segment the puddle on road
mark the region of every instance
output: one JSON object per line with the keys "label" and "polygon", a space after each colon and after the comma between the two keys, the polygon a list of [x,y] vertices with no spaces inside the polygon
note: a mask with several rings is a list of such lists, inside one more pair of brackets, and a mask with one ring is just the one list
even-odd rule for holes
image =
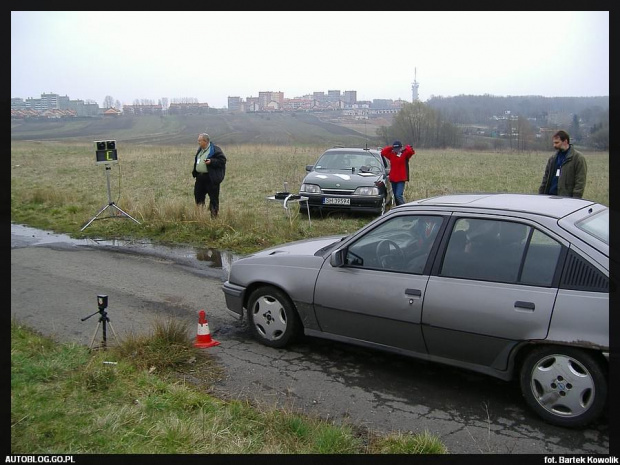
{"label": "puddle on road", "polygon": [[65,234],[59,234],[22,225],[11,223],[11,247],[35,246],[40,245],[60,244],[68,246],[98,247],[110,249],[119,249],[134,253],[142,253],[172,260],[178,263],[186,264],[205,271],[212,276],[227,277],[232,262],[243,256],[211,248],[202,248],[186,246],[171,246],[155,244],[146,239],[134,240],[119,240],[115,239],[109,240],[88,238],[82,239],[75,239]]}

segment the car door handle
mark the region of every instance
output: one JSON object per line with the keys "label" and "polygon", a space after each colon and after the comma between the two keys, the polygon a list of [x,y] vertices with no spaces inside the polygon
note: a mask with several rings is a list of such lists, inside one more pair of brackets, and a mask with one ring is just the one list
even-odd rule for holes
{"label": "car door handle", "polygon": [[517,308],[522,308],[530,310],[535,310],[535,305],[533,302],[517,301],[514,303],[514,307]]}
{"label": "car door handle", "polygon": [[409,288],[405,290],[405,294],[407,295],[416,296],[420,297],[422,294],[421,290],[417,289],[409,289]]}

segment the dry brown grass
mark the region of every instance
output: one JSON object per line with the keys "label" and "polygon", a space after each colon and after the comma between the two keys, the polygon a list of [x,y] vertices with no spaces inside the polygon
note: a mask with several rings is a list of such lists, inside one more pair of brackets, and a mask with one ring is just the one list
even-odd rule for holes
{"label": "dry brown grass", "polygon": [[[292,240],[331,234],[348,234],[370,221],[372,216],[329,217],[313,221],[312,226],[299,213],[289,220],[280,203],[266,201],[266,197],[282,190],[286,181],[291,192],[298,189],[306,173],[305,166],[314,163],[327,146],[232,145],[222,147],[228,159],[226,179],[222,185],[220,216],[215,220],[194,204],[191,172],[195,145],[189,144],[181,146],[119,145],[119,163],[109,169],[112,201],[143,224],[139,226],[129,221],[96,221],[81,234],[79,229],[107,203],[106,171],[103,165],[95,165],[93,144],[46,142],[11,142],[11,216],[13,221],[75,235],[93,235],[149,237],[161,240],[188,243],[245,252]],[[550,152],[485,152],[454,150],[421,150],[411,160],[411,179],[406,188],[405,197],[410,200],[457,192],[503,192],[536,193]],[[609,205],[609,152],[585,152],[588,163],[588,181],[584,197]]]}

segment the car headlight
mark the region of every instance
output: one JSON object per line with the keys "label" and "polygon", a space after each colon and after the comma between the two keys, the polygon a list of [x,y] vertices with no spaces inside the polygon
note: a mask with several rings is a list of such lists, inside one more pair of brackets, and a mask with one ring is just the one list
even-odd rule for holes
{"label": "car headlight", "polygon": [[311,194],[321,194],[321,190],[319,186],[318,185],[310,184],[302,184],[299,192],[303,192]]}
{"label": "car headlight", "polygon": [[372,195],[374,196],[379,195],[379,189],[376,187],[359,187],[355,190],[354,195],[363,195],[368,196]]}

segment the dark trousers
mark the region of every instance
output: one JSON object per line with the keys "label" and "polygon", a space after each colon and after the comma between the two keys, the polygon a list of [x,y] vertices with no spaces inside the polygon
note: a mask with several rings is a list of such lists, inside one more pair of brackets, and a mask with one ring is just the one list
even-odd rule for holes
{"label": "dark trousers", "polygon": [[392,186],[392,189],[396,205],[400,205],[405,203],[404,195],[405,185],[405,181],[401,181],[397,182],[391,182]]}
{"label": "dark trousers", "polygon": [[220,184],[211,182],[207,173],[199,173],[195,179],[194,194],[196,205],[204,205],[207,194],[209,197],[209,209],[212,217],[216,217],[219,211],[219,202]]}

